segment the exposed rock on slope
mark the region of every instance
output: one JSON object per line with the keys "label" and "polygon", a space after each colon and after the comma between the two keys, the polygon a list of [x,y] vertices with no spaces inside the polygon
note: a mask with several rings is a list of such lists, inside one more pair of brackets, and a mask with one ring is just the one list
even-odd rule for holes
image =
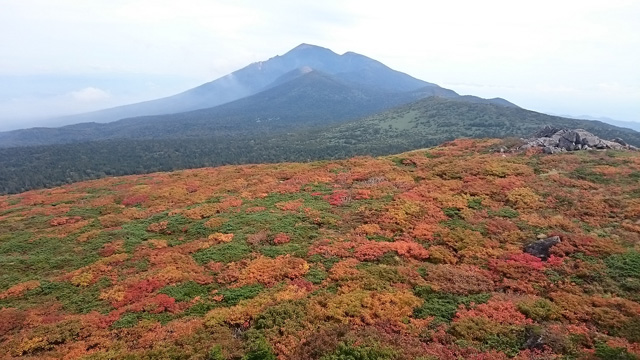
{"label": "exposed rock on slope", "polygon": [[525,150],[530,148],[541,147],[545,153],[551,154],[565,151],[588,150],[596,149],[603,150],[607,149],[622,150],[638,150],[638,148],[628,144],[624,140],[617,138],[610,140],[604,140],[585,130],[581,129],[564,129],[546,126],[531,138],[526,140],[526,143],[518,149]]}
{"label": "exposed rock on slope", "polygon": [[529,244],[524,248],[524,252],[537,257],[544,261],[548,259],[550,255],[550,250],[552,246],[561,242],[560,236],[553,236],[551,237],[544,237],[533,242]]}

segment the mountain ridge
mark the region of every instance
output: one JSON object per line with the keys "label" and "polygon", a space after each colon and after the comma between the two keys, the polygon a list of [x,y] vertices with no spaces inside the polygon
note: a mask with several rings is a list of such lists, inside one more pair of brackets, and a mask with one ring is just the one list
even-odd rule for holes
{"label": "mountain ridge", "polygon": [[301,44],[282,55],[277,55],[265,61],[255,62],[222,77],[174,95],[158,99],[101,110],[89,113],[64,117],[65,121],[84,122],[108,122],[126,118],[141,116],[174,113],[212,107],[252,95],[261,91],[281,75],[302,66],[309,66],[317,70],[333,74],[339,72],[346,72],[353,71],[354,64],[347,59],[358,58],[357,64],[370,66],[387,74],[385,82],[392,78],[400,83],[392,89],[399,88],[409,90],[433,84],[414,78],[408,75],[392,69],[375,60],[359,54],[346,56],[337,54],[326,48],[308,44]]}

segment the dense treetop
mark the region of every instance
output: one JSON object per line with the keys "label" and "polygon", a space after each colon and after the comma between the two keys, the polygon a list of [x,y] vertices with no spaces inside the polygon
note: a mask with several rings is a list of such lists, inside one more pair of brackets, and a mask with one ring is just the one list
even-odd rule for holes
{"label": "dense treetop", "polygon": [[[503,140],[463,140],[383,158],[359,157],[336,161],[229,166],[101,179],[0,197],[0,358],[54,359],[509,359],[637,359],[640,354],[640,160],[638,152],[594,151],[546,155],[533,150],[525,153],[495,153]],[[525,245],[545,236],[561,237],[545,261],[523,251]]]}

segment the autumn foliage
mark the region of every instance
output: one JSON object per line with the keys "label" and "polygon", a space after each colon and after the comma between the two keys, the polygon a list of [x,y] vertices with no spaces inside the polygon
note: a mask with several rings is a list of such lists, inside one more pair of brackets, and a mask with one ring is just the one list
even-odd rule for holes
{"label": "autumn foliage", "polygon": [[[595,151],[549,155],[537,153],[495,153],[502,141],[460,139],[436,147],[382,158],[362,157],[317,163],[230,166],[104,179],[0,197],[0,359],[268,359],[291,360],[372,359],[639,359],[640,348],[640,154],[635,152]],[[562,239],[542,258],[525,252],[526,244],[554,235]]]}

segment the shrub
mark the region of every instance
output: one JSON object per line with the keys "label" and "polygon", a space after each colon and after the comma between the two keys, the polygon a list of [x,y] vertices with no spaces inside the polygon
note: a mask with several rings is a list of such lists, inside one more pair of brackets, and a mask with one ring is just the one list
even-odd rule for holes
{"label": "shrub", "polygon": [[317,266],[312,266],[309,270],[305,278],[312,283],[317,285],[321,283],[326,279],[328,275],[326,271]]}
{"label": "shrub", "polygon": [[276,327],[283,327],[287,321],[294,321],[301,318],[305,315],[305,311],[304,304],[298,301],[287,301],[271,307],[267,309],[256,318],[255,323],[255,329],[270,329]]}
{"label": "shrub", "polygon": [[609,275],[616,278],[636,278],[640,279],[640,253],[635,251],[631,251],[623,254],[612,255],[605,259],[604,261],[607,266]]}
{"label": "shrub", "polygon": [[223,303],[229,305],[235,305],[239,302],[246,299],[250,299],[258,295],[262,291],[264,287],[259,284],[255,284],[236,288],[232,288],[220,290],[217,294],[223,295]]}
{"label": "shrub", "polygon": [[395,353],[392,349],[386,348],[361,346],[357,346],[347,343],[340,343],[334,353],[324,356],[319,360],[387,360],[398,359]]}
{"label": "shrub", "polygon": [[199,251],[193,254],[193,258],[201,265],[210,262],[221,262],[226,263],[238,261],[244,258],[251,251],[244,241],[235,239],[231,242],[222,244]]}
{"label": "shrub", "polygon": [[435,322],[452,322],[460,304],[464,304],[465,306],[469,306],[473,303],[478,304],[486,303],[492,295],[488,294],[479,294],[463,296],[453,295],[455,294],[437,293],[434,292],[428,287],[419,286],[414,289],[414,294],[425,300],[421,306],[414,309],[414,316],[418,318],[425,318],[433,316]]}
{"label": "shrub", "polygon": [[561,318],[560,310],[557,306],[550,301],[546,299],[541,298],[531,301],[524,301],[517,303],[518,310],[529,318],[537,322],[542,321],[555,320]]}
{"label": "shrub", "polygon": [[252,332],[246,335],[249,343],[248,347],[248,351],[242,360],[276,360],[276,357],[273,353],[271,346],[264,337],[256,332]]}
{"label": "shrub", "polygon": [[490,215],[495,216],[509,218],[515,218],[519,217],[519,212],[509,207],[504,207],[496,211],[489,211]]}
{"label": "shrub", "polygon": [[627,349],[623,348],[613,348],[605,344],[600,342],[595,345],[595,355],[597,359],[608,360],[638,360],[638,357],[632,354],[628,353]]}
{"label": "shrub", "polygon": [[209,352],[207,358],[207,360],[226,360],[222,351],[222,347],[219,345],[215,345]]}
{"label": "shrub", "polygon": [[209,291],[209,286],[201,285],[193,281],[189,281],[187,282],[162,288],[159,292],[167,295],[172,297],[177,301],[188,301],[198,296],[203,296],[207,295]]}

